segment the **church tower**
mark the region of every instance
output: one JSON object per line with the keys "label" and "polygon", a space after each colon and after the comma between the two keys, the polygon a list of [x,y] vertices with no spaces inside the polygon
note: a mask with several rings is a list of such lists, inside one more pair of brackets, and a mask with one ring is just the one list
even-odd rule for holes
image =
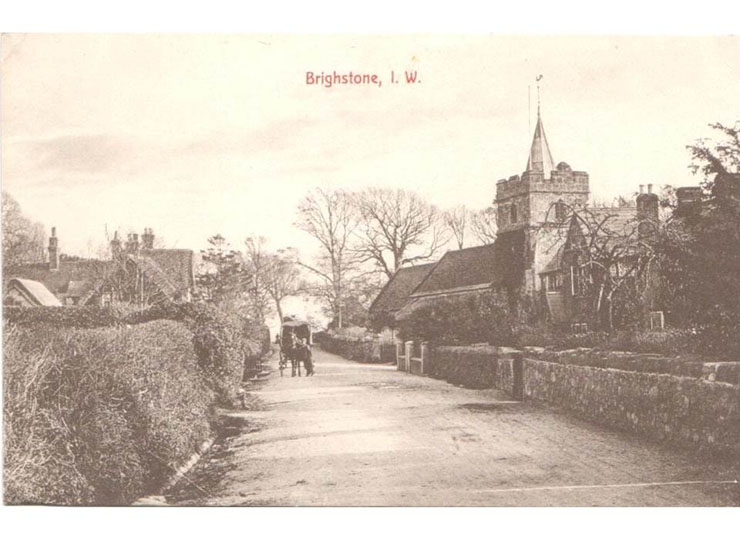
{"label": "church tower", "polygon": [[547,221],[552,223],[562,212],[555,214],[553,207],[560,200],[567,206],[583,205],[587,203],[589,194],[589,175],[585,172],[572,170],[567,163],[561,162],[555,167],[545,132],[539,108],[538,109],[537,122],[526,168],[521,176],[517,175],[498,181],[496,187],[497,220],[499,233],[522,229],[539,227]]}
{"label": "church tower", "polygon": [[561,162],[555,166],[538,106],[537,121],[525,171],[520,175],[497,181],[495,202],[497,207],[498,241],[503,245],[520,245],[515,250],[516,265],[523,270],[522,292],[529,294],[542,289],[538,275],[555,255],[561,235],[558,231],[565,223],[571,207],[587,205],[589,197],[589,175],[585,172],[572,170],[567,163]]}

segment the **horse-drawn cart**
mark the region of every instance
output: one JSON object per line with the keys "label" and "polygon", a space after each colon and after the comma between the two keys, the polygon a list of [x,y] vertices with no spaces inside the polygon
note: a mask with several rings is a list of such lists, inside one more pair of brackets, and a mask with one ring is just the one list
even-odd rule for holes
{"label": "horse-drawn cart", "polygon": [[279,339],[279,367],[282,377],[284,368],[291,362],[293,376],[298,369],[298,375],[300,375],[300,362],[304,358],[300,356],[301,347],[310,349],[312,342],[312,333],[310,325],[307,322],[298,320],[289,320],[283,322]]}

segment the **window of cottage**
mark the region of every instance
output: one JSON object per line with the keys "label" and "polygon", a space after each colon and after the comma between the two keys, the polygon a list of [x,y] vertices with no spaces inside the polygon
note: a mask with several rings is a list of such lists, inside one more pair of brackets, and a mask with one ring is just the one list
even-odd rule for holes
{"label": "window of cottage", "polygon": [[574,296],[582,296],[585,292],[586,279],[585,269],[574,266],[570,266],[571,290],[571,294]]}
{"label": "window of cottage", "polygon": [[562,286],[562,276],[558,273],[554,273],[547,276],[547,291],[559,291]]}

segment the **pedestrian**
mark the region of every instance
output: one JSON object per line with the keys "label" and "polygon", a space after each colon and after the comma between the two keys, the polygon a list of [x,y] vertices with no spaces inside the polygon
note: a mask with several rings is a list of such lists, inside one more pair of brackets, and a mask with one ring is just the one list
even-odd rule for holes
{"label": "pedestrian", "polygon": [[302,344],[302,355],[304,366],[306,370],[306,376],[310,376],[314,375],[314,365],[312,359],[312,354],[310,346],[307,342]]}

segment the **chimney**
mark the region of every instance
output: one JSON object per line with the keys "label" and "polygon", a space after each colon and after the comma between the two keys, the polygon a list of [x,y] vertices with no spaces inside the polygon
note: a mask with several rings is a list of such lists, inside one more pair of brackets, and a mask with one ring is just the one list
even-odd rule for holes
{"label": "chimney", "polygon": [[58,244],[58,239],[56,235],[56,228],[52,226],[51,231],[51,235],[49,239],[49,244],[48,248],[49,256],[49,270],[58,270],[60,265],[60,256]]}
{"label": "chimney", "polygon": [[126,250],[128,253],[135,254],[139,251],[139,238],[138,234],[134,233],[129,233],[128,240],[126,244]]}
{"label": "chimney", "polygon": [[150,250],[154,248],[154,236],[152,228],[145,228],[142,237],[142,248]]}
{"label": "chimney", "polygon": [[121,246],[121,242],[118,236],[118,232],[115,230],[113,239],[110,242],[112,257],[114,260],[120,257],[122,250]]}
{"label": "chimney", "polygon": [[702,195],[702,191],[701,187],[683,187],[676,189],[677,204],[675,214],[682,217],[689,216],[698,213],[701,208]]}
{"label": "chimney", "polygon": [[645,186],[642,184],[640,184],[639,187],[639,193],[640,195],[644,194],[645,190]]}
{"label": "chimney", "polygon": [[643,185],[640,186],[640,193],[637,197],[636,202],[636,207],[638,223],[638,235],[641,240],[655,234],[659,221],[659,199],[657,195],[652,192],[652,184],[647,184],[647,193],[643,192]]}

